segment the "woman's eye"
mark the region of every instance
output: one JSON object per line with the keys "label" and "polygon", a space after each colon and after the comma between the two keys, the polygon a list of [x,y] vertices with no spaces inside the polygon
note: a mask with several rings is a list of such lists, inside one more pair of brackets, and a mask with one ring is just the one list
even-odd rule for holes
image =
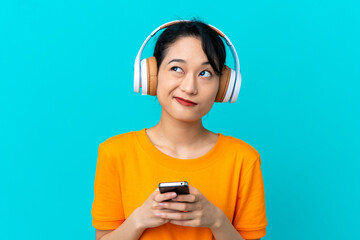
{"label": "woman's eye", "polygon": [[212,74],[208,71],[202,71],[200,74],[201,76],[206,77],[210,77],[211,75]]}
{"label": "woman's eye", "polygon": [[181,72],[181,68],[174,66],[176,67],[172,67],[171,70],[173,70],[177,72]]}

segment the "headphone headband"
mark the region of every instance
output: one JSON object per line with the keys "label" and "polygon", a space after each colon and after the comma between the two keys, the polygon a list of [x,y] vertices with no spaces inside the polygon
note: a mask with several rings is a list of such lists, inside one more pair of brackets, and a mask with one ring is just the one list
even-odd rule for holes
{"label": "headphone headband", "polygon": [[[134,69],[134,91],[139,93],[141,87],[143,95],[147,94],[146,91],[146,87],[141,85],[140,73],[141,69],[140,65],[141,57],[143,50],[150,39],[159,31],[172,25],[182,22],[193,22],[190,20],[176,20],[164,24],[155,29],[145,40],[140,48],[135,60]],[[227,102],[230,100],[231,104],[237,100],[240,89],[241,83],[240,69],[240,65],[237,53],[229,38],[225,34],[215,27],[209,24],[206,24],[219,34],[218,35],[225,39],[226,44],[230,47],[233,57],[235,61],[235,66],[236,76],[234,80],[235,81],[234,88],[226,94],[225,98],[224,98],[223,102]]]}

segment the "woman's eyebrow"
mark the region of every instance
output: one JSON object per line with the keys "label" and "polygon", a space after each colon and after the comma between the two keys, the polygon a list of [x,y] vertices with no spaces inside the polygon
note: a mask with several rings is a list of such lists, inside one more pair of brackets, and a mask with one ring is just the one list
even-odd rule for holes
{"label": "woman's eyebrow", "polygon": [[[173,62],[177,62],[186,63],[186,61],[182,59],[173,59],[169,61],[168,64],[172,63]],[[203,62],[202,65],[206,65],[210,64],[208,61],[207,62]]]}

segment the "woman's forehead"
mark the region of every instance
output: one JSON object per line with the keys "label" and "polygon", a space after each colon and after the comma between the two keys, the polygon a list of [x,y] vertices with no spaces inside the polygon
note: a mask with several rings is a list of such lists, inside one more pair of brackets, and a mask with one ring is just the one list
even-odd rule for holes
{"label": "woman's forehead", "polygon": [[206,55],[202,48],[202,43],[200,38],[192,37],[182,37],[168,47],[164,60],[167,59],[168,61],[175,58],[176,59],[180,59],[185,61],[186,64],[186,62],[190,62],[193,60],[207,62],[208,60]]}

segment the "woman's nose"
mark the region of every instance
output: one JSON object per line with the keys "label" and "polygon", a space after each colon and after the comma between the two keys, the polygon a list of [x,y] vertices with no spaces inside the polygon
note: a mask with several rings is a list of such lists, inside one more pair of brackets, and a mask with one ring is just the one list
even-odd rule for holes
{"label": "woman's nose", "polygon": [[180,89],[184,92],[190,95],[198,94],[197,93],[198,89],[197,91],[196,77],[192,74],[187,74],[185,78],[184,77],[180,85]]}

